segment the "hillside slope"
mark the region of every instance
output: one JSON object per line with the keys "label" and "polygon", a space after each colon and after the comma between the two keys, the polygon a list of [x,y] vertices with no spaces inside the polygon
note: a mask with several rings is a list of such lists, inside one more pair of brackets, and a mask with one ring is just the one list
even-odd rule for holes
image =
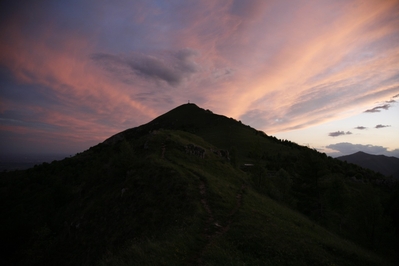
{"label": "hillside slope", "polygon": [[337,159],[358,165],[364,168],[370,169],[376,172],[378,172],[386,176],[392,176],[395,178],[399,179],[399,158],[394,157],[390,157],[383,155],[373,155],[362,152],[356,152],[356,153],[349,155],[337,157]]}
{"label": "hillside slope", "polygon": [[213,114],[194,105],[183,105],[142,126],[122,132],[76,156],[47,164],[43,164],[27,170],[0,173],[0,206],[2,213],[0,231],[2,265],[244,265],[394,265],[397,240],[394,236],[398,195],[396,186],[375,186],[382,177],[359,167],[352,166],[291,142],[278,140],[229,118]]}
{"label": "hillside slope", "polygon": [[241,123],[232,118],[228,118],[222,115],[213,114],[210,110],[205,110],[193,104],[184,104],[158,117],[152,121],[144,125],[124,131],[106,140],[105,143],[111,143],[123,139],[131,139],[139,137],[154,130],[161,129],[172,129],[185,131],[199,136],[208,142],[220,148],[227,150],[236,148],[240,149],[238,156],[243,160],[246,158],[249,152],[257,148],[259,142],[267,143],[271,152],[275,152],[282,147],[274,138],[269,137],[264,133]]}

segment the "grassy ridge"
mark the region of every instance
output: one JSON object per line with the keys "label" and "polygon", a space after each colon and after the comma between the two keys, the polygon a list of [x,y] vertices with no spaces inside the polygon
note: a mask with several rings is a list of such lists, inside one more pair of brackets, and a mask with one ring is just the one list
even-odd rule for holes
{"label": "grassy ridge", "polygon": [[[208,215],[199,205],[197,216],[200,222],[193,221],[185,227],[174,229],[169,232],[163,237],[130,242],[127,247],[115,255],[102,257],[103,265],[178,265],[197,264],[200,260],[201,265],[263,265],[267,264],[274,265],[389,265],[380,258],[329,232],[302,215],[283,206],[253,190],[242,172],[212,155],[204,159],[197,158],[193,156],[179,165],[179,169],[184,169],[186,176],[190,176],[195,183],[202,179],[207,185],[206,199],[214,216],[210,230],[214,230],[207,235],[203,231],[207,224]],[[179,164],[182,155],[171,151],[164,163],[174,167]],[[233,216],[229,216],[231,212],[237,206],[237,196],[243,184],[247,187],[242,192],[242,203]],[[164,131],[171,138],[175,133]]]}
{"label": "grassy ridge", "polygon": [[[380,177],[365,170],[336,161],[314,151],[287,141],[281,142],[236,121],[201,109],[194,105],[183,105],[141,127],[128,130],[80,154],[62,161],[40,165],[28,170],[2,173],[0,179],[0,199],[3,218],[0,234],[4,248],[1,258],[5,264],[37,265],[49,264],[60,265],[333,265],[390,265],[395,240],[390,238],[393,229],[383,207],[392,199],[390,188],[388,192],[370,185]],[[377,250],[379,255],[353,243],[366,243],[370,240],[388,251]],[[363,195],[368,203],[357,211],[349,210],[362,205],[354,200]],[[370,228],[364,222],[364,216],[378,218]],[[242,168],[242,163],[251,162],[256,164],[248,169]],[[356,175],[363,182],[357,183],[348,178]],[[368,232],[377,233],[379,237],[370,238]],[[222,155],[221,150],[229,150],[229,156]],[[381,259],[381,254],[388,254],[388,260]],[[368,214],[371,205],[376,211]]]}

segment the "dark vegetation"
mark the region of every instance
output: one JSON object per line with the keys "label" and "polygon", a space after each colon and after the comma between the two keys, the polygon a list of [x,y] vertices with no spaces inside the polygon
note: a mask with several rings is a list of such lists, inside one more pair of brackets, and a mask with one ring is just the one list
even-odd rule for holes
{"label": "dark vegetation", "polygon": [[22,171],[3,172],[0,177],[0,195],[1,221],[0,232],[2,265],[397,265],[399,192],[398,183],[389,178],[366,169],[334,159],[316,151],[289,141],[276,139],[230,118],[214,114],[193,104],[185,104],[144,125],[122,132],[76,156],[44,164]]}

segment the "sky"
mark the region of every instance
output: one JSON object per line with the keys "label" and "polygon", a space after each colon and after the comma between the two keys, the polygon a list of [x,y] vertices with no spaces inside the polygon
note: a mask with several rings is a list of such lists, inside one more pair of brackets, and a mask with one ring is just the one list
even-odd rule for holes
{"label": "sky", "polygon": [[131,0],[6,1],[0,3],[0,153],[7,154],[29,153],[34,154],[56,153],[73,155],[99,143],[118,132],[141,125],[174,108],[189,101],[203,108],[233,118],[273,136],[311,147],[334,157],[361,151],[399,157],[399,0],[300,0],[294,1],[274,0],[173,0],[169,1]]}

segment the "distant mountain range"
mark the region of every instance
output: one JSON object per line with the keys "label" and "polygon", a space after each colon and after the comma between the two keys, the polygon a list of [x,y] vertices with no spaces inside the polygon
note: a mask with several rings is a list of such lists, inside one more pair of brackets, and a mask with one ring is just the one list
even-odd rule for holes
{"label": "distant mountain range", "polygon": [[383,155],[374,155],[359,151],[353,154],[344,156],[337,157],[337,159],[358,165],[359,166],[378,172],[386,176],[392,176],[399,179],[399,158],[394,157],[390,157]]}
{"label": "distant mountain range", "polygon": [[61,160],[69,156],[68,154],[0,154],[0,172],[5,170],[9,171],[14,170],[22,170],[30,168],[36,166],[34,165],[39,165],[45,162],[49,163],[55,160]]}

